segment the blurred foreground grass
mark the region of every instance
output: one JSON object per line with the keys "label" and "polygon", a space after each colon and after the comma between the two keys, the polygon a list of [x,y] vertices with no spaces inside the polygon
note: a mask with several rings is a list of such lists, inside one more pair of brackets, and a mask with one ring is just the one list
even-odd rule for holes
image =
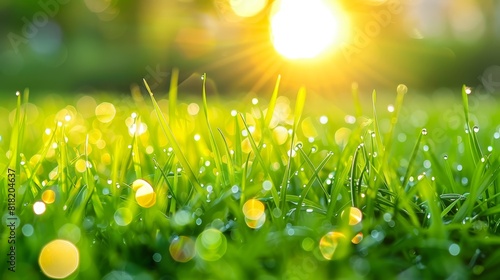
{"label": "blurred foreground grass", "polygon": [[[277,87],[268,100],[248,97],[241,100],[207,99],[204,89],[201,98],[182,98],[172,86],[168,98],[148,96],[135,87],[131,97],[120,98],[106,94],[63,99],[53,95],[30,104],[27,91],[17,96],[17,103],[0,108],[4,122],[0,129],[1,208],[2,214],[0,273],[1,279],[36,279],[48,276],[75,279],[246,279],[419,278],[496,278],[500,261],[498,228],[500,208],[499,185],[500,112],[494,96],[472,92],[464,86],[463,92],[446,92],[433,96],[417,95],[401,84],[396,91],[367,97],[358,95],[354,88],[352,97],[332,101],[316,97],[307,99],[305,89],[300,90],[297,98],[281,96]],[[10,249],[13,238],[15,242],[15,272],[9,271]],[[9,185],[15,185],[15,210],[11,214],[13,197]],[[7,225],[16,220],[14,236]]]}

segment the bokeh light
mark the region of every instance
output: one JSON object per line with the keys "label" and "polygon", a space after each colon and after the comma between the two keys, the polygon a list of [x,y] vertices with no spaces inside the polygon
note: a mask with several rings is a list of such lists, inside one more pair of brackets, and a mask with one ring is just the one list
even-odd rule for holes
{"label": "bokeh light", "polygon": [[133,218],[133,214],[132,214],[131,210],[125,207],[121,207],[116,210],[114,214],[114,219],[117,225],[118,224],[120,226],[126,226],[130,224]]}
{"label": "bokeh light", "polygon": [[36,215],[40,215],[44,213],[46,211],[46,207],[45,203],[41,201],[38,201],[33,204],[33,210]]}
{"label": "bokeh light", "polygon": [[76,246],[67,240],[57,239],[45,245],[41,251],[39,257],[39,265],[43,273],[50,278],[60,279],[68,277],[76,271],[79,265],[79,252]]}
{"label": "bokeh light", "polygon": [[342,213],[342,217],[345,218],[346,212],[347,210],[348,212],[349,225],[356,225],[362,221],[362,213],[360,209],[355,207],[349,207],[349,208],[343,211]]}
{"label": "bokeh light", "polygon": [[[265,209],[265,208],[264,204],[260,201],[256,199],[249,199],[243,206],[242,211],[245,217],[245,222],[249,228],[257,229],[263,226],[266,220]],[[268,185],[271,181],[265,181],[269,183],[267,183]]]}
{"label": "bokeh light", "polygon": [[357,233],[351,240],[351,241],[353,244],[357,244],[361,243],[361,242],[363,239],[363,233],[361,232]]}
{"label": "bokeh light", "polygon": [[48,189],[50,190],[45,190],[42,194],[42,201],[46,203],[47,204],[51,204],[55,201],[56,193],[52,190]]}
{"label": "bokeh light", "polygon": [[190,237],[184,236],[180,236],[173,239],[169,247],[169,251],[171,256],[175,261],[184,263],[189,261],[194,258],[195,254],[196,254],[195,243]]}
{"label": "bokeh light", "polygon": [[196,249],[197,255],[201,258],[206,261],[214,261],[218,260],[226,253],[227,247],[227,240],[225,236],[219,230],[211,228],[204,231],[197,237],[196,242]]}
{"label": "bokeh light", "polygon": [[326,234],[320,239],[319,246],[320,251],[323,257],[328,260],[332,260],[333,259],[335,254],[340,251],[340,255],[342,255],[342,249],[340,246],[344,243],[346,238],[345,235],[339,232],[338,232],[333,231]]}
{"label": "bokeh light", "polygon": [[132,185],[132,188],[136,191],[135,198],[137,202],[141,207],[145,208],[149,208],[156,204],[156,194],[153,189],[151,185],[147,182],[141,179],[137,179]]}
{"label": "bokeh light", "polygon": [[103,102],[98,105],[95,109],[95,114],[98,120],[103,123],[107,123],[111,122],[114,118],[116,114],[116,110],[115,106],[111,103],[107,102]]}

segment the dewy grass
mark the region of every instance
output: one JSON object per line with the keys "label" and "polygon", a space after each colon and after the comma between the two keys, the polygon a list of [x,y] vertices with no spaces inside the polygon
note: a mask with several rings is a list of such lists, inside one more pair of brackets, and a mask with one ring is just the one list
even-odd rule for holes
{"label": "dewy grass", "polygon": [[[150,99],[145,99],[136,86],[129,101],[106,96],[83,96],[61,108],[48,98],[35,105],[28,102],[28,91],[15,97],[16,105],[0,111],[11,115],[0,130],[1,185],[6,186],[10,179],[7,172],[15,171],[15,212],[9,212],[14,201],[2,187],[0,204],[4,230],[10,218],[16,220],[14,231],[0,230],[0,279],[41,278],[49,269],[42,250],[48,244],[65,244],[78,250],[77,258],[61,252],[56,260],[76,262],[78,269],[69,271],[71,279],[143,278],[148,279],[229,279],[438,278],[497,278],[500,253],[496,249],[500,244],[499,139],[497,103],[492,96],[479,110],[468,103],[475,93],[464,86],[461,98],[450,98],[438,107],[425,98],[406,93],[406,87],[400,84],[390,110],[380,110],[384,95],[373,93],[369,111],[362,108],[366,102],[353,84],[351,104],[308,106],[304,87],[293,101],[279,94],[280,76],[266,106],[259,101],[245,107],[246,99],[233,109],[234,103],[208,99],[205,86],[206,75],[200,83],[201,100],[187,100],[176,92],[178,72],[174,72],[167,101],[155,95],[145,83]],[[451,104],[460,106],[459,114],[448,120],[442,110]],[[116,108],[116,113],[91,112],[99,103]],[[12,237],[16,239],[14,260],[9,255]],[[144,190],[134,189],[134,181],[149,186]],[[13,263],[17,272],[9,271]],[[348,213],[357,213],[353,220]]]}

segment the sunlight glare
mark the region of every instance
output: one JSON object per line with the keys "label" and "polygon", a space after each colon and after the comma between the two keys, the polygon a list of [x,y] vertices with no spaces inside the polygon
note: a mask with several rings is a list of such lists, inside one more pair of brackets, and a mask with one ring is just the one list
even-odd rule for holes
{"label": "sunlight glare", "polygon": [[309,1],[299,0],[281,0],[274,3],[271,21],[271,37],[274,47],[279,54],[289,59],[304,59],[313,58],[321,54],[328,48],[336,44],[340,44],[343,38],[341,33],[345,27],[343,16],[339,8],[334,9],[323,0],[313,0]]}
{"label": "sunlight glare", "polygon": [[241,17],[251,17],[256,15],[260,12],[265,8],[267,4],[267,0],[229,0],[231,7],[235,14]]}

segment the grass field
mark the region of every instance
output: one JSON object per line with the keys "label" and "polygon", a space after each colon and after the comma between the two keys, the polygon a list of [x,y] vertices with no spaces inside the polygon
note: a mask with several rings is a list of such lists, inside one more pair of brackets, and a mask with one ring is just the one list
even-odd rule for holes
{"label": "grass field", "polygon": [[309,95],[301,88],[296,96],[281,96],[278,85],[274,92],[256,98],[208,98],[204,90],[200,97],[182,97],[174,85],[167,96],[147,95],[135,87],[127,98],[103,94],[62,98],[49,95],[30,103],[28,91],[8,97],[0,112],[4,120],[0,129],[1,208],[2,214],[0,279],[68,278],[73,279],[249,279],[417,278],[438,279],[497,278],[499,264],[500,164],[497,152],[500,148],[500,114],[495,96],[464,88],[460,91],[445,91],[432,95],[415,93],[401,85],[396,89],[370,96],[353,89],[352,96],[323,98]]}

